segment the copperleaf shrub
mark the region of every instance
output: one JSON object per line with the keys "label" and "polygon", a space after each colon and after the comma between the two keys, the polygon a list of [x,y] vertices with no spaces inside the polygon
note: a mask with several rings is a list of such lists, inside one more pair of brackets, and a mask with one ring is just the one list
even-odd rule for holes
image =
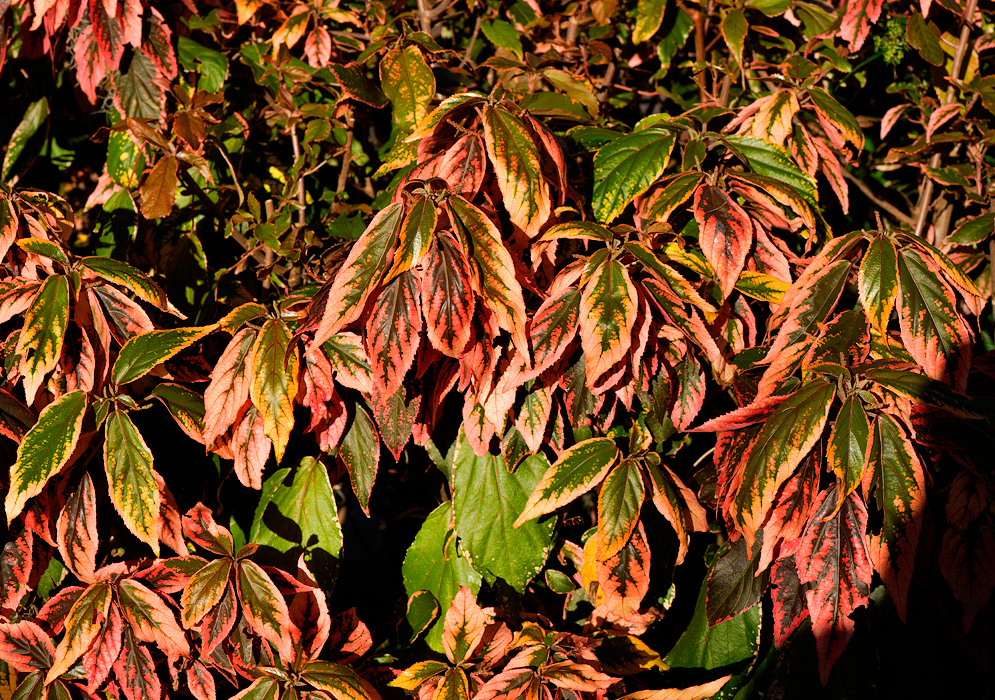
{"label": "copperleaf shrub", "polygon": [[[993,193],[994,40],[992,10],[975,2],[713,3],[380,2],[17,0],[0,4],[0,81],[12,107],[0,122],[3,153],[0,193],[0,424],[5,535],[0,560],[0,657],[4,697],[247,698],[560,698],[564,700],[827,696],[960,689],[979,694],[990,659],[995,511],[992,505]],[[911,679],[904,669],[923,657],[915,639],[933,641],[944,676]]]}

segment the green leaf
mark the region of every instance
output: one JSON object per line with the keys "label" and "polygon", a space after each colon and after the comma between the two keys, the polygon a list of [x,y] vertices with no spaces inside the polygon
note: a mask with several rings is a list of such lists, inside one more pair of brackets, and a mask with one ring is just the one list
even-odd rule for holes
{"label": "green leaf", "polygon": [[809,93],[819,116],[829,122],[839,130],[847,140],[854,144],[858,151],[862,149],[864,144],[864,135],[855,117],[833,97],[827,92],[821,88],[811,86]]}
{"label": "green leaf", "polygon": [[704,177],[703,173],[694,171],[667,177],[662,181],[658,192],[646,208],[645,217],[660,222],[665,222],[674,211],[688,200],[698,187]]}
{"label": "green leaf", "polygon": [[250,384],[249,391],[253,403],[263,418],[264,433],[272,440],[277,464],[281,462],[294,422],[293,408],[298,389],[300,364],[298,346],[294,343],[286,323],[280,319],[268,319],[258,333],[250,354],[249,369]]}
{"label": "green leaf", "polygon": [[759,139],[748,137],[729,136],[724,138],[742,158],[753,171],[761,175],[773,178],[787,185],[796,191],[808,202],[813,205],[819,200],[814,179],[799,168],[784,149]]}
{"label": "green leaf", "polygon": [[891,315],[894,309],[899,287],[898,282],[897,252],[894,243],[884,235],[876,237],[871,241],[860,267],[858,278],[858,287],[859,299],[869,320],[882,334],[886,331]]}
{"label": "green leaf", "polygon": [[105,432],[104,461],[111,501],[131,532],[151,547],[155,554],[159,557],[159,521],[160,493],[153,469],[153,456],[147,445],[128,415],[120,410],[114,410],[107,418]]}
{"label": "green leaf", "polygon": [[203,396],[178,384],[170,383],[163,383],[157,385],[149,395],[160,400],[170,413],[184,432],[193,439],[203,443],[203,436],[205,409]]}
{"label": "green leaf", "polygon": [[519,527],[530,520],[554,511],[558,508],[569,503],[598,484],[605,476],[618,459],[620,452],[611,438],[593,438],[578,443],[562,453],[559,459],[547,469],[544,475],[534,488],[522,512],[515,521],[514,526]]}
{"label": "green leaf", "polygon": [[721,27],[721,31],[727,45],[738,63],[742,65],[742,56],[745,37],[749,29],[749,25],[742,10],[737,7],[728,11],[722,20]]}
{"label": "green leaf", "polygon": [[753,657],[759,648],[762,616],[760,605],[755,605],[744,612],[709,628],[706,610],[707,581],[702,585],[691,621],[673,648],[663,661],[672,668],[712,669],[730,665]]}
{"label": "green leaf", "polygon": [[112,130],[108,139],[107,157],[106,166],[109,174],[114,182],[122,187],[130,190],[137,187],[146,166],[145,156],[141,148],[129,132],[125,130]]}
{"label": "green leaf", "polygon": [[376,108],[382,108],[388,104],[388,100],[381,90],[370,82],[362,72],[356,67],[330,63],[327,67],[334,75],[344,93],[352,98]]}
{"label": "green leaf", "polygon": [[136,380],[148,373],[157,365],[169,359],[184,349],[205,336],[214,329],[214,325],[194,327],[150,331],[130,338],[121,349],[111,371],[111,381],[119,386]]}
{"label": "green leaf", "polygon": [[403,48],[393,48],[384,55],[380,63],[380,72],[382,89],[393,106],[393,121],[402,132],[410,133],[427,115],[429,105],[436,92],[436,83],[435,78],[420,51],[413,46],[409,45]]}
{"label": "green leaf", "polygon": [[989,212],[962,222],[957,228],[946,240],[950,243],[961,245],[973,245],[990,237],[995,231],[995,213]]}
{"label": "green leaf", "polygon": [[18,159],[24,151],[28,142],[38,131],[48,118],[49,114],[49,107],[47,98],[43,97],[29,105],[7,144],[7,149],[0,174],[0,180],[9,180]]}
{"label": "green leaf", "polygon": [[[442,610],[448,610],[460,586],[468,586],[475,595],[480,590],[481,576],[474,569],[469,560],[457,547],[457,539],[451,527],[452,513],[452,503],[446,502],[437,507],[427,518],[407,551],[402,567],[405,591],[409,597],[419,591],[428,591],[436,598]],[[438,618],[427,634],[426,641],[435,652],[444,653],[442,644],[443,620]],[[409,609],[409,623],[415,625]]]}
{"label": "green leaf", "polygon": [[399,243],[394,252],[394,264],[381,283],[385,285],[395,277],[420,263],[427,252],[431,243],[438,219],[437,208],[429,197],[419,197],[406,216],[400,230]]}
{"label": "green leaf", "polygon": [[224,557],[207,564],[191,576],[183,591],[181,598],[181,617],[184,628],[189,629],[201,621],[201,619],[221,601],[229,585],[229,578],[234,561],[228,557]]}
{"label": "green leaf", "polygon": [[209,93],[214,93],[224,88],[228,77],[228,60],[224,53],[208,48],[185,36],[178,36],[177,41],[177,53],[180,64],[188,71],[196,71],[200,73],[200,77],[197,83],[198,90]]}
{"label": "green leaf", "polygon": [[485,454],[482,458],[475,455],[462,430],[457,439],[454,461],[453,504],[456,532],[472,566],[490,582],[500,577],[522,594],[530,580],[543,568],[553,543],[555,530],[555,518],[547,517],[529,522],[518,528],[513,527],[514,520],[522,510],[530,494],[548,466],[546,459],[539,455],[529,456],[510,474],[503,455]]}
{"label": "green leaf", "polygon": [[693,20],[690,14],[674,3],[667,8],[662,25],[662,35],[657,44],[657,56],[661,63],[661,74],[666,73],[670,66],[672,60],[685,45],[693,27]]}
{"label": "green leaf", "polygon": [[356,405],[352,424],[339,445],[339,455],[347,469],[352,487],[361,508],[368,515],[369,498],[376,479],[380,454],[380,438],[373,420],[362,406]]}
{"label": "green leaf", "polygon": [[914,48],[924,60],[935,66],[942,66],[944,59],[944,54],[941,44],[941,37],[939,28],[933,22],[929,21],[919,12],[914,12],[909,15],[906,25],[906,37],[910,46]]}
{"label": "green leaf", "polygon": [[542,175],[538,148],[526,129],[521,119],[504,109],[488,107],[483,112],[484,138],[486,147],[504,203],[513,224],[520,228],[530,237],[535,237],[550,215],[552,207],[548,185]]}
{"label": "green leaf", "polygon": [[379,700],[379,697],[373,689],[349,667],[325,661],[310,661],[303,668],[301,672],[301,678],[314,687],[327,693],[335,700]]}
{"label": "green leaf", "polygon": [[827,453],[827,465],[836,473],[839,484],[839,498],[837,512],[845,500],[861,483],[868,458],[870,424],[863,404],[857,396],[851,396],[846,399],[837,416],[829,441]]}
{"label": "green leaf", "polygon": [[522,44],[518,32],[512,24],[503,20],[497,19],[497,20],[481,23],[480,28],[489,41],[496,47],[504,48],[510,51],[521,61],[524,55]]}
{"label": "green leaf", "polygon": [[606,561],[614,556],[624,548],[637,525],[645,493],[642,472],[639,463],[631,459],[626,459],[613,469],[604,480],[598,499],[598,518],[599,560]]}
{"label": "green leaf", "polygon": [[27,500],[38,494],[50,478],[61,470],[72,454],[81,433],[83,415],[87,405],[87,395],[81,389],[66,394],[47,406],[40,414],[37,422],[27,433],[18,447],[16,460],[10,469],[10,485],[5,500],[5,508],[8,524],[20,513]]}
{"label": "green leaf", "polygon": [[76,601],[65,617],[65,626],[66,634],[56,649],[54,661],[46,677],[46,683],[50,683],[70,669],[101,632],[112,600],[112,584],[108,581],[100,581],[88,587]]}
{"label": "green leaf", "polygon": [[594,157],[594,184],[592,194],[592,206],[598,221],[609,223],[615,219],[633,199],[647,190],[664,172],[675,142],[674,134],[664,129],[650,128],[619,137],[600,148]]}
{"label": "green leaf", "polygon": [[62,349],[69,316],[69,279],[62,275],[51,275],[45,280],[24,316],[24,323],[18,338],[15,354],[21,356],[21,370],[27,403],[31,404],[45,376],[57,366]]}
{"label": "green leaf", "polygon": [[667,5],[667,0],[638,0],[635,16],[635,25],[632,35],[633,44],[639,44],[651,38],[661,26]]}
{"label": "green leaf", "polygon": [[294,472],[292,480],[288,481],[291,470],[287,468],[276,471],[264,483],[249,535],[251,541],[289,555],[286,561],[294,563],[301,552],[321,585],[330,589],[335,578],[342,549],[343,538],[333,491],[326,468],[322,463],[310,457],[304,457]]}

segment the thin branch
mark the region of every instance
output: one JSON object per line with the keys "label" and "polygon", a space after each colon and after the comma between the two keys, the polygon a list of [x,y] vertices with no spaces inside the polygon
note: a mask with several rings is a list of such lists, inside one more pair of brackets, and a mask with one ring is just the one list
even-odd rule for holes
{"label": "thin branch", "polygon": [[[306,202],[305,190],[304,187],[303,176],[299,176],[296,183],[297,197],[299,206],[298,215],[298,227],[303,228],[305,224],[305,214],[304,210]],[[290,130],[291,141],[294,159],[295,165],[300,157],[300,147],[296,129],[296,124]]]}
{"label": "thin branch", "polygon": [[877,197],[864,182],[852,174],[848,170],[843,169],[843,177],[852,183],[873,203],[881,209],[887,212],[896,220],[908,226],[912,226],[914,222],[912,218],[888,202]]}
{"label": "thin branch", "polygon": [[475,25],[465,52],[463,57],[458,67],[461,68],[468,63],[473,49],[481,28],[481,17],[478,16],[475,21]]}

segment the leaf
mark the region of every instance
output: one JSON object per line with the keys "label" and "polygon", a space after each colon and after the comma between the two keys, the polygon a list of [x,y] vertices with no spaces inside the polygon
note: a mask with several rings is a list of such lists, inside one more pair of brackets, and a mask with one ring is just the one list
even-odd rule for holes
{"label": "leaf", "polygon": [[598,150],[594,158],[594,182],[592,194],[592,205],[596,218],[603,223],[611,223],[635,197],[645,192],[664,172],[675,142],[674,134],[664,129],[649,128],[613,139]]}
{"label": "leaf", "polygon": [[183,631],[178,623],[174,614],[161,597],[134,579],[124,579],[118,583],[118,598],[122,615],[129,624],[136,638],[142,641],[156,644],[164,653],[189,656],[190,648]]}
{"label": "leaf", "polygon": [[597,670],[589,664],[567,660],[546,664],[543,669],[543,677],[557,687],[577,692],[590,692],[605,691],[620,679],[608,675]]}
{"label": "leaf", "polygon": [[631,345],[633,328],[635,324],[637,297],[635,288],[622,264],[614,260],[608,260],[598,267],[584,287],[579,303],[579,331],[581,344],[585,354],[585,369],[589,386],[594,386],[600,376],[625,357]]}
{"label": "leaf", "polygon": [[[826,684],[830,670],[847,644],[854,631],[854,623],[849,617],[854,610],[866,603],[872,573],[864,538],[867,520],[867,512],[863,502],[856,494],[851,494],[837,510],[835,504],[839,501],[834,485],[819,495],[815,502],[809,522],[802,536],[796,562],[799,578],[802,584],[813,584],[805,593],[819,656],[820,679]],[[837,515],[830,515],[836,509]]]}
{"label": "leaf", "polygon": [[906,25],[906,37],[909,45],[913,47],[925,61],[935,66],[942,66],[944,59],[944,55],[941,44],[940,30],[933,22],[926,20],[922,13],[914,12],[909,15]]}
{"label": "leaf", "polygon": [[0,176],[0,180],[6,181],[10,179],[18,159],[24,151],[29,141],[49,118],[49,107],[47,98],[43,97],[30,104],[24,112],[20,122],[8,140]]}
{"label": "leaf", "polygon": [[81,581],[90,582],[95,581],[96,557],[99,541],[96,520],[96,512],[97,504],[93,484],[88,474],[84,474],[78,487],[68,499],[59,516],[57,527],[57,541],[59,551],[65,564]]}
{"label": "leaf", "polygon": [[145,218],[150,220],[162,218],[169,215],[175,202],[178,181],[177,176],[178,162],[176,156],[168,155],[160,158],[146,178],[141,188],[141,213]]}
{"label": "leaf", "polygon": [[961,245],[973,245],[989,238],[995,231],[995,214],[991,212],[967,219],[963,219],[951,235],[947,236],[947,243]]}
{"label": "leaf", "polygon": [[699,242],[706,259],[714,270],[721,287],[723,301],[731,293],[743,270],[746,258],[753,241],[753,225],[745,211],[720,189],[704,183],[696,193],[694,205],[694,216],[699,225]]}
{"label": "leaf", "polygon": [[829,441],[827,453],[827,464],[837,475],[840,498],[838,507],[841,507],[847,496],[859,486],[863,478],[868,459],[870,424],[862,402],[857,396],[851,396],[846,398],[837,416]]}
{"label": "leaf", "polygon": [[760,107],[754,116],[749,135],[783,148],[785,140],[792,131],[792,119],[800,108],[798,101],[793,90],[781,89],[766,97],[760,99],[756,104]]}
{"label": "leaf", "polygon": [[18,447],[16,460],[10,469],[10,485],[5,500],[5,508],[8,524],[20,514],[27,500],[39,494],[49,479],[61,470],[68,461],[80,437],[84,412],[87,405],[87,396],[83,391],[77,390],[64,395],[44,408],[34,426],[28,432]]}
{"label": "leaf", "polygon": [[897,253],[894,243],[885,236],[877,236],[871,241],[860,267],[858,278],[859,299],[869,319],[880,332],[885,332],[899,292],[898,278]]}
{"label": "leaf", "polygon": [[648,40],[656,33],[662,23],[667,4],[666,0],[638,0],[635,15],[635,24],[632,35],[632,40],[635,45]]}
{"label": "leaf", "polygon": [[127,700],[160,700],[162,693],[161,684],[155,670],[155,665],[147,648],[135,641],[130,631],[126,630],[122,638],[122,652],[114,666],[115,674],[123,694]]}
{"label": "leaf", "polygon": [[286,602],[273,581],[260,566],[249,560],[240,560],[236,567],[237,594],[242,607],[243,614],[254,632],[273,645],[283,662],[288,663],[294,658],[293,637],[296,629],[290,618]]}
{"label": "leaf", "polygon": [[32,582],[34,565],[35,536],[29,529],[22,529],[18,535],[9,539],[0,550],[0,610],[16,610],[25,596],[37,587]]}
{"label": "leaf", "polygon": [[[199,628],[201,639],[201,654],[205,656],[210,654],[224,641],[228,638],[235,626],[237,619],[241,619],[238,613],[238,606],[234,586],[230,581],[226,582],[222,581],[220,589],[222,594],[220,598],[201,621]],[[226,571],[226,577],[230,570],[230,566]],[[220,590],[215,588],[212,593]]]}
{"label": "leaf", "polygon": [[649,204],[645,205],[645,212],[644,217],[660,222],[666,221],[673,212],[684,203],[698,190],[698,186],[704,178],[703,172],[693,171],[666,177],[660,182],[658,193],[653,196]]}
{"label": "leaf", "polygon": [[871,561],[885,583],[894,602],[900,619],[905,620],[909,587],[911,583],[917,545],[925,508],[925,478],[922,465],[910,440],[896,421],[886,414],[879,414],[875,419],[872,445],[870,449],[867,472],[864,477],[864,493],[872,497],[883,512],[883,521],[880,533],[868,535],[868,553]]}
{"label": "leaf", "polygon": [[[598,588],[595,597],[597,606],[592,614],[595,619],[603,618],[610,622],[617,621],[644,626],[646,617],[640,614],[641,602],[648,592],[650,580],[651,555],[643,527],[640,522],[628,540],[615,556],[605,560],[600,551],[600,541],[596,536],[589,539],[584,551],[585,564],[592,561],[596,570]],[[593,586],[585,577],[586,589],[591,590]]]}
{"label": "leaf", "polygon": [[268,677],[261,677],[255,680],[249,686],[230,698],[230,700],[278,700],[281,696],[281,689],[279,681]]}
{"label": "leaf", "polygon": [[142,300],[152,304],[163,310],[169,310],[169,305],[165,294],[159,286],[148,276],[129,264],[106,257],[98,256],[88,256],[79,260],[80,264],[101,278],[125,287]]}
{"label": "leaf", "polygon": [[749,29],[749,25],[745,17],[743,10],[739,8],[733,8],[728,11],[722,19],[721,30],[723,37],[733,56],[738,64],[742,64],[742,56],[745,38]]}
{"label": "leaf", "polygon": [[380,700],[379,694],[364,680],[348,667],[324,661],[309,661],[302,669],[301,677],[315,688],[326,692],[335,700]]}
{"label": "leaf", "polygon": [[701,587],[690,623],[664,660],[670,668],[700,668],[709,669],[720,668],[755,656],[759,647],[762,614],[760,605],[755,605],[742,614],[713,626],[709,626],[706,611],[707,581]]}
{"label": "leaf", "polygon": [[46,676],[46,684],[50,683],[70,669],[100,633],[103,621],[107,616],[111,601],[111,584],[106,581],[100,581],[88,587],[72,606],[65,618],[66,635],[55,650],[53,663]]}
{"label": "leaf", "polygon": [[741,531],[747,538],[761,526],[773,502],[778,490],[821,436],[827,421],[830,408],[836,393],[836,386],[825,379],[816,379],[805,384],[778,406],[770,417],[764,423],[757,440],[743,464],[740,483],[733,500],[731,515],[740,526]]}
{"label": "leaf", "polygon": [[870,27],[878,21],[883,4],[883,0],[845,0],[842,21],[839,30],[839,37],[849,42],[851,53],[859,50],[870,32]]}
{"label": "leaf", "polygon": [[296,560],[301,552],[321,583],[330,588],[336,574],[343,543],[342,531],[337,516],[337,506],[327,470],[321,462],[310,457],[304,457],[293,474],[292,482],[287,483],[290,469],[281,469],[269,477],[264,484],[249,535],[251,541],[292,555],[292,560]]}
{"label": "leaf", "polygon": [[769,323],[769,328],[776,328],[777,319],[783,321],[766,356],[773,359],[789,347],[803,340],[814,332],[831,314],[839,299],[852,266],[847,260],[840,260],[823,268],[810,277],[799,277],[785,295],[775,316]]}
{"label": "leaf", "polygon": [[183,516],[183,528],[186,535],[198,545],[218,555],[231,557],[235,554],[233,537],[227,529],[216,524],[211,511],[201,503],[199,503]]}
{"label": "leaf", "polygon": [[24,387],[27,403],[33,403],[38,389],[46,375],[55,368],[59,360],[68,323],[69,307],[69,281],[65,275],[50,275],[45,280],[23,318],[24,322],[18,338],[15,354],[21,357],[20,372],[23,376]]}
{"label": "leaf", "polygon": [[795,540],[782,546],[781,555],[771,568],[770,581],[772,587],[773,615],[774,628],[773,633],[775,646],[780,649],[790,636],[809,616],[806,599],[806,592],[811,586],[800,581],[796,565],[796,552],[801,541]]}
{"label": "leaf", "polygon": [[517,279],[511,255],[502,240],[500,232],[493,222],[478,208],[460,196],[452,195],[447,202],[454,223],[472,246],[472,256],[476,264],[474,278],[485,305],[495,313],[498,325],[509,332],[516,347],[525,357],[529,357],[528,345],[525,335],[526,318],[524,301],[521,287]]}
{"label": "leaf", "polygon": [[496,47],[504,48],[512,52],[519,60],[523,59],[523,49],[519,35],[514,25],[504,20],[497,19],[493,21],[482,22],[480,27],[487,39]]}
{"label": "leaf", "polygon": [[293,341],[286,323],[279,319],[268,319],[258,333],[252,348],[248,374],[251,379],[249,393],[253,403],[262,417],[265,434],[272,440],[277,464],[281,461],[294,423],[293,408],[298,389],[299,357],[297,345]]}
{"label": "leaf", "polygon": [[532,317],[529,324],[528,332],[534,359],[533,369],[526,376],[533,379],[552,366],[563,354],[575,335],[579,315],[581,291],[571,287],[560,294],[546,299]]}
{"label": "leaf", "polygon": [[121,349],[111,371],[111,380],[118,386],[132,382],[144,376],[157,365],[169,359],[205,336],[214,329],[214,325],[149,331],[130,338]]}
{"label": "leaf", "polygon": [[542,518],[528,522],[516,528],[513,524],[548,465],[546,458],[535,455],[527,457],[510,473],[503,455],[487,454],[477,457],[462,431],[457,439],[453,464],[454,474],[452,480],[455,531],[459,537],[461,549],[476,571],[493,583],[498,577],[520,592],[524,592],[531,579],[543,568],[552,547],[555,531],[555,518]]}
{"label": "leaf", "polygon": [[22,673],[30,673],[36,670],[47,670],[55,653],[55,648],[49,635],[35,623],[27,620],[23,620],[13,623],[0,623],[0,660]]}
{"label": "leaf", "polygon": [[741,537],[722,549],[706,580],[706,615],[709,628],[743,614],[759,603],[766,587],[767,578],[758,567],[762,547],[762,543],[758,540],[751,544],[747,543],[746,538]]}
{"label": "leaf", "polygon": [[967,470],[962,470],[953,478],[945,507],[947,521],[950,526],[944,531],[939,556],[939,567],[953,594],[963,607],[962,621],[965,632],[969,631],[976,616],[987,604],[995,587],[995,537],[992,532],[990,514],[988,510],[991,494],[985,482]]}
{"label": "leaf", "polygon": [[740,274],[735,284],[735,289],[750,297],[773,304],[780,304],[786,291],[790,288],[790,284],[778,278],[759,272],[744,269]]}
{"label": "leaf", "polygon": [[31,255],[37,255],[54,260],[65,266],[69,266],[70,260],[61,246],[51,241],[39,238],[24,238],[16,241],[18,247]]}
{"label": "leaf", "polygon": [[357,404],[352,424],[344,436],[339,448],[339,456],[347,469],[354,494],[364,512],[368,515],[369,498],[376,479],[380,455],[380,438],[373,421],[363,407]]}
{"label": "leaf", "polygon": [[397,392],[403,384],[405,375],[413,363],[419,346],[422,327],[422,317],[419,305],[420,296],[417,279],[412,271],[406,271],[387,284],[377,299],[367,324],[366,343],[377,391],[388,396]]}
{"label": "leaf", "polygon": [[409,45],[402,48],[393,48],[384,55],[380,62],[380,73],[382,89],[393,106],[393,121],[402,132],[410,132],[428,115],[428,106],[436,92],[436,83],[434,75],[419,50],[413,46]]}
{"label": "leaf", "polygon": [[678,386],[674,403],[671,412],[671,419],[675,428],[682,431],[687,429],[696,418],[702,407],[704,400],[706,387],[704,374],[700,364],[696,358],[689,355],[676,364],[675,371]]}
{"label": "leaf", "polygon": [[598,556],[604,560],[610,559],[620,552],[628,542],[639,521],[639,516],[645,496],[642,471],[638,462],[631,459],[625,459],[608,473],[602,484],[598,499],[598,515],[597,532],[599,551]]}
{"label": "leaf", "polygon": [[445,355],[457,358],[461,356],[470,338],[475,301],[471,288],[470,269],[464,254],[451,234],[444,232],[434,238],[425,258],[421,289],[421,308],[424,315],[426,333],[433,346]]}
{"label": "leaf", "polygon": [[244,328],[237,332],[227,346],[215,365],[210,382],[204,393],[204,403],[205,407],[203,436],[205,444],[210,448],[235,422],[249,399],[250,367],[249,361],[256,333],[253,329]]}
{"label": "leaf", "polygon": [[518,527],[537,517],[554,511],[560,507],[571,502],[584,493],[597,486],[616,462],[620,454],[614,442],[608,438],[592,438],[578,443],[562,453],[555,463],[549,467],[530,495],[521,514],[516,519],[513,526]]}
{"label": "leaf", "polygon": [[398,245],[394,252],[394,263],[390,270],[384,278],[383,283],[387,284],[396,276],[419,264],[426,254],[432,241],[438,218],[438,213],[435,204],[427,197],[419,197],[414,205],[407,214],[401,227]]}
{"label": "leaf", "polygon": [[190,629],[204,618],[222,599],[226,591],[233,563],[231,558],[223,558],[211,562],[204,566],[192,576],[183,591],[181,598],[181,618],[184,628]]}
{"label": "leaf", "polygon": [[702,700],[706,698],[721,697],[720,691],[731,679],[732,675],[726,675],[712,681],[702,684],[685,688],[668,688],[657,690],[643,690],[625,695],[619,700]]}
{"label": "leaf", "polygon": [[350,250],[349,255],[337,272],[328,291],[327,298],[319,323],[307,352],[311,351],[329,339],[345,326],[359,318],[365,308],[367,298],[377,285],[386,267],[387,257],[394,242],[402,220],[403,205],[395,202],[379,212]]}
{"label": "leaf", "polygon": [[416,663],[403,671],[387,685],[410,691],[415,691],[425,682],[447,671],[451,667],[443,662],[431,660]]}
{"label": "leaf", "polygon": [[552,206],[548,186],[541,172],[539,152],[520,119],[504,109],[488,107],[483,110],[484,139],[486,147],[506,209],[513,223],[530,237],[535,237],[550,215]]}
{"label": "leaf", "polygon": [[461,586],[445,616],[442,638],[443,649],[452,663],[457,664],[465,662],[484,637],[486,622],[485,616],[475,599],[475,595],[467,586]]}
{"label": "leaf", "polygon": [[186,434],[197,442],[204,443],[203,435],[205,412],[204,399],[201,395],[175,383],[163,383],[157,385],[149,394],[160,400],[176,421],[178,425]]}
{"label": "leaf", "polygon": [[906,249],[899,252],[898,263],[900,291],[898,297],[899,320],[903,344],[931,378],[939,380],[944,377],[948,358],[966,352],[970,345],[969,332],[955,305],[954,295],[945,282],[935,274],[925,259],[916,251]]}
{"label": "leaf", "polygon": [[[452,507],[448,502],[442,504],[431,513],[422,525],[412,544],[407,550],[402,567],[405,591],[409,597],[419,591],[428,591],[435,597],[441,608],[448,610],[460,587],[466,586],[475,594],[479,591],[481,578],[467,558],[460,553],[451,529]],[[442,620],[437,620],[426,637],[426,641],[431,648],[440,653],[444,652],[441,641],[443,624]],[[414,624],[409,610],[409,621]]]}
{"label": "leaf", "polygon": [[159,489],[153,472],[153,455],[127,413],[116,409],[107,417],[104,450],[104,464],[112,503],[130,531],[151,547],[158,558],[159,552],[158,532],[160,500]]}
{"label": "leaf", "polygon": [[847,141],[853,144],[859,152],[864,147],[864,135],[855,117],[833,97],[820,87],[809,87],[809,95],[813,102],[820,122],[827,122],[844,135]]}
{"label": "leaf", "polygon": [[727,136],[725,139],[745,161],[753,172],[763,176],[769,177],[786,185],[795,191],[810,204],[815,204],[818,199],[816,185],[814,179],[797,167],[783,148],[752,137]]}
{"label": "leaf", "polygon": [[214,677],[204,665],[198,661],[194,661],[187,669],[186,674],[186,682],[187,688],[196,700],[216,700],[217,697]]}

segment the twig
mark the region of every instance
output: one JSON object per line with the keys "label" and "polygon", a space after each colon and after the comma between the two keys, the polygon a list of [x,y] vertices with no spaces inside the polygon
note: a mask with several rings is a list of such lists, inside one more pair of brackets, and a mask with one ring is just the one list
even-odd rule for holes
{"label": "twig", "polygon": [[458,67],[462,67],[468,63],[477,38],[478,38],[481,26],[481,17],[478,16],[475,21],[475,25],[465,52],[463,57]]}
{"label": "twig", "polygon": [[[303,177],[299,175],[296,184],[298,204],[299,204],[298,217],[298,227],[303,228],[305,224],[305,214],[304,210],[306,202]],[[300,148],[296,130],[296,124],[290,130],[291,141],[295,164],[300,156]]]}
{"label": "twig", "polygon": [[338,178],[337,185],[337,192],[340,196],[343,194],[348,181],[348,177],[352,158],[351,154],[353,138],[353,122],[351,118],[347,118],[347,128],[342,165]]}
{"label": "twig", "polygon": [[896,220],[911,227],[914,223],[913,219],[893,205],[877,197],[866,184],[848,171],[843,169],[843,177],[852,183],[873,203],[890,214]]}
{"label": "twig", "polygon": [[[970,35],[971,24],[978,0],[968,0],[964,15],[964,23],[954,55],[951,73],[949,77],[951,81],[948,87],[941,106],[949,104],[954,100],[956,88],[952,81],[958,79],[965,56]],[[914,225],[914,235],[922,237],[926,224],[927,215],[931,202],[934,186],[927,173],[916,209],[916,217]],[[928,166],[931,170],[939,167],[942,155],[939,151],[931,156]],[[935,239],[933,244],[938,246],[943,242]]]}

